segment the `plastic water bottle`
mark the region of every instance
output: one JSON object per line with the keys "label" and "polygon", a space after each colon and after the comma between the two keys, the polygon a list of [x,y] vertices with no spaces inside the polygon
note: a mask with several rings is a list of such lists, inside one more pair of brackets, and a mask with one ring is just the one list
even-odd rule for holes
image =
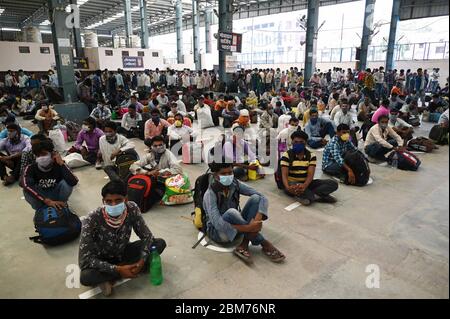
{"label": "plastic water bottle", "polygon": [[392,168],[398,168],[398,154],[399,153],[395,152],[392,159]]}
{"label": "plastic water bottle", "polygon": [[67,99],[68,97],[68,103],[72,103],[73,102],[72,99],[71,94],[68,94]]}
{"label": "plastic water bottle", "polygon": [[150,280],[152,285],[157,286],[161,285],[163,281],[162,267],[161,258],[155,246],[151,247],[151,253],[152,259],[151,257],[150,272]]}

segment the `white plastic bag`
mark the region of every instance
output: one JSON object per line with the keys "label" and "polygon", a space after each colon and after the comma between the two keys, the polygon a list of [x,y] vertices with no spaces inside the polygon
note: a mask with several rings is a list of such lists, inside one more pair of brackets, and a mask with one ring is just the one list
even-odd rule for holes
{"label": "white plastic bag", "polygon": [[81,154],[77,153],[73,153],[68,155],[64,158],[64,160],[70,169],[71,167],[72,169],[90,165],[90,163],[89,162],[84,160]]}
{"label": "white plastic bag", "polygon": [[66,144],[63,132],[62,133],[61,129],[55,129],[49,131],[49,138],[53,141],[55,148],[56,151],[61,154],[66,150]]}

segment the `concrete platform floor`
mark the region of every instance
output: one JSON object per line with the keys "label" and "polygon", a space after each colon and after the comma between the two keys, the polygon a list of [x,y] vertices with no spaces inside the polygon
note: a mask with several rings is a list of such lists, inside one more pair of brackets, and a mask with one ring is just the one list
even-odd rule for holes
{"label": "concrete platform floor", "polygon": [[[336,205],[316,204],[310,207],[301,207],[289,212],[283,209],[294,202],[278,191],[272,176],[250,184],[267,195],[270,202],[270,218],[263,228],[264,235],[287,255],[287,261],[280,265],[273,264],[253,246],[255,265],[248,267],[231,254],[214,252],[201,246],[194,250],[190,247],[196,242],[197,233],[189,219],[193,205],[173,207],[158,207],[143,216],[155,235],[166,239],[168,246],[163,256],[165,283],[159,287],[152,287],[146,275],[117,286],[113,298],[371,298],[449,298],[449,152],[446,146],[433,153],[420,155],[423,164],[418,172],[405,172],[372,164],[374,185],[358,188],[341,185],[336,195],[339,201]],[[33,234],[33,211],[22,198],[21,188],[17,185],[10,188],[0,187],[0,209],[2,221],[0,225],[0,298],[76,298],[90,287],[66,288],[67,267],[78,262],[78,242],[47,249],[28,240]],[[107,182],[104,173],[89,167],[75,170],[80,182],[69,201],[71,206],[81,217],[101,204],[100,188]],[[366,266],[376,264],[380,271],[380,288],[370,289],[366,287]],[[206,169],[204,165],[183,166],[193,182]],[[425,125],[416,135],[425,135],[431,125]],[[141,155],[144,150],[144,144],[136,140]]]}

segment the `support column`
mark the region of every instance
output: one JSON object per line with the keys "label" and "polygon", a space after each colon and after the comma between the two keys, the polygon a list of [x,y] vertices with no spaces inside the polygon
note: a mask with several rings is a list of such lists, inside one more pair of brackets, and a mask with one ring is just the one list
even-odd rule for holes
{"label": "support column", "polygon": [[176,15],[176,23],[177,45],[177,61],[179,64],[183,64],[184,62],[183,45],[183,11],[182,0],[177,0],[176,3],[175,7]]}
{"label": "support column", "polygon": [[208,7],[205,11],[205,43],[206,41],[205,48],[205,52],[209,54],[210,53],[212,52],[211,35],[211,31],[212,17],[213,11],[211,7]]}
{"label": "support column", "polygon": [[[84,51],[82,47],[81,34],[80,29],[80,25],[76,23],[77,21],[74,21],[73,34],[75,52],[77,57],[84,57]],[[77,0],[70,0],[70,4],[73,5],[77,5]],[[77,8],[73,13],[79,16],[79,8]],[[79,18],[78,20],[79,23]]]}
{"label": "support column", "polygon": [[131,49],[132,45],[132,41],[131,36],[133,35],[132,24],[131,5],[131,0],[123,0],[124,2],[125,25],[126,43],[126,47]]}
{"label": "support column", "polygon": [[[219,0],[219,32],[233,32],[233,0]],[[219,51],[219,80],[225,83],[229,83],[229,77],[226,71],[226,57],[233,54],[229,52]]]}
{"label": "support column", "polygon": [[373,25],[373,21],[375,4],[375,0],[366,0],[365,7],[365,11],[363,29],[360,58],[360,65],[359,70],[366,70],[367,66],[368,51],[370,42]]}
{"label": "support column", "polygon": [[149,23],[147,7],[147,0],[139,0],[140,10],[140,17],[141,37],[141,48],[146,49],[144,48],[149,48]]}
{"label": "support column", "polygon": [[69,14],[65,10],[67,3],[60,4],[58,0],[48,0],[49,14],[52,19],[51,23],[52,35],[59,85],[62,89],[65,102],[71,102],[77,100],[76,85],[74,76],[73,55],[73,49],[70,42],[72,27],[68,28],[66,24],[66,20]]}
{"label": "support column", "polygon": [[316,61],[317,38],[318,32],[318,22],[319,14],[320,0],[309,0],[308,3],[307,21],[306,42],[305,57],[304,80],[304,85],[309,87],[309,81],[314,71],[315,71]]}
{"label": "support column", "polygon": [[201,60],[199,52],[199,42],[200,44],[199,37],[199,17],[198,4],[198,0],[192,0],[192,7],[193,29],[193,52],[195,67],[197,71],[202,69],[201,68]]}
{"label": "support column", "polygon": [[395,44],[396,38],[397,26],[400,16],[400,0],[393,0],[393,3],[391,19],[390,30],[388,43],[386,63],[386,71],[391,70],[393,70],[394,66],[394,58]]}

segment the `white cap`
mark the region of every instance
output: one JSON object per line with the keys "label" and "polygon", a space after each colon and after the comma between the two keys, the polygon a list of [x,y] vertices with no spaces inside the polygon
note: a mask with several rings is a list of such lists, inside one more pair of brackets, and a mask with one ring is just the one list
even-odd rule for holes
{"label": "white cap", "polygon": [[249,117],[250,115],[249,116],[249,111],[246,109],[244,109],[240,111],[240,116],[245,116]]}

